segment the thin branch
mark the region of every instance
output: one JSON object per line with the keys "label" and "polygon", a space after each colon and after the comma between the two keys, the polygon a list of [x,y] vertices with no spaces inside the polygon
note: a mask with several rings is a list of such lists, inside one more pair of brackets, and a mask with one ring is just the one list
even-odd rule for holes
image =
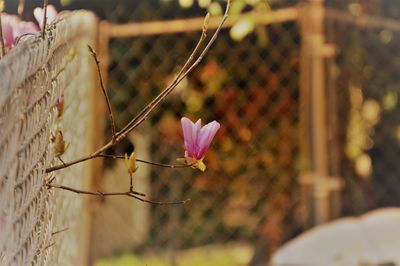
{"label": "thin branch", "polygon": [[134,191],[122,192],[111,192],[105,193],[98,191],[94,192],[82,190],[80,190],[65,186],[53,184],[48,183],[47,186],[50,187],[57,188],[70,191],[79,194],[85,194],[99,196],[125,196],[129,194],[141,196],[146,196],[145,194],[138,192]]}
{"label": "thin branch", "polygon": [[[232,0],[228,0],[223,18],[217,28],[210,40],[205,47],[194,63],[186,70],[181,70],[180,73],[184,73],[177,76],[171,84],[165,89],[133,119],[121,130],[108,142],[92,154],[86,156],[64,164],[51,167],[46,169],[47,173],[62,169],[78,163],[86,161],[97,157],[101,154],[106,150],[122,140],[126,137],[126,135],[146,120],[153,109],[158,106],[159,103],[175,89],[178,84],[200,63],[204,56],[211,46],[215,41],[222,27],[228,16],[229,11]],[[200,38],[199,42],[185,64],[184,63],[184,67],[189,65],[188,61],[192,61],[193,58],[200,46],[203,41],[204,36]],[[206,16],[203,28],[203,32],[202,36],[205,34],[207,27],[208,16]]]}
{"label": "thin branch", "polygon": [[115,143],[116,131],[115,121],[114,117],[110,101],[104,85],[100,68],[99,63],[100,65],[99,59],[98,61],[97,55],[93,49],[89,44],[88,47],[88,48],[96,64],[96,66],[100,83],[103,94],[106,100],[107,107],[111,123],[112,129],[112,139]]}
{"label": "thin branch", "polygon": [[69,230],[68,226],[67,228],[61,229],[52,233],[53,236],[62,232]]}
{"label": "thin branch", "polygon": [[80,158],[77,159],[72,161],[66,162],[63,164],[62,164],[47,168],[46,171],[46,173],[48,173],[62,169],[76,164],[79,163],[92,159],[98,157],[98,155],[94,154],[88,156]]}
{"label": "thin branch", "polygon": [[43,11],[44,9],[43,17],[43,21],[42,36],[43,40],[45,37],[45,33],[47,21],[47,14],[48,0],[44,0],[43,3]]}
{"label": "thin branch", "polygon": [[4,0],[0,0],[0,44],[1,48],[0,53],[0,59],[4,57],[5,55],[5,44],[3,36],[2,28],[2,24],[1,13],[3,12],[4,6]]}
{"label": "thin branch", "polygon": [[143,202],[152,204],[157,205],[178,205],[185,204],[189,202],[190,202],[190,200],[189,198],[181,201],[169,201],[171,202],[164,201],[166,202],[161,201],[157,201],[144,199],[133,195],[129,195],[132,197],[138,200]]}
{"label": "thin branch", "polygon": [[[158,104],[175,89],[178,84],[200,63],[206,53],[207,53],[211,46],[215,41],[222,27],[228,16],[230,8],[231,0],[228,0],[225,12],[223,17],[219,25],[208,43],[194,63],[186,70],[181,75],[177,76],[170,86],[169,86],[157,97],[146,107],[146,111],[144,113],[143,111],[136,117],[122,130],[118,134],[117,140],[121,136],[125,137],[128,133],[137,127],[148,118],[149,115]],[[203,32],[207,29],[203,26]]]}
{"label": "thin branch", "polygon": [[23,38],[27,36],[33,36],[37,33],[25,33],[21,35],[16,38],[15,37],[14,44],[15,45],[17,45],[21,40]]}
{"label": "thin branch", "polygon": [[56,243],[57,242],[53,242],[49,244],[49,245],[44,248],[44,250],[45,250],[55,245]]}
{"label": "thin branch", "polygon": [[197,53],[205,39],[209,21],[210,15],[208,12],[203,22],[202,33],[200,38],[195,47],[178,74],[170,85],[169,85],[155,98],[134,118],[119,132],[116,134],[123,137],[132,130],[130,129],[140,118],[144,116],[157,106],[160,101],[168,95],[173,87],[177,82],[177,81],[182,75],[192,61],[193,61],[194,57]]}
{"label": "thin branch", "polygon": [[51,184],[47,184],[48,187],[56,188],[65,190],[73,192],[78,194],[82,194],[98,196],[104,197],[107,196],[126,196],[134,198],[143,202],[144,202],[157,205],[172,205],[185,204],[190,201],[190,199],[186,199],[181,201],[163,202],[150,200],[139,197],[140,196],[145,196],[145,194],[133,191],[121,192],[110,192],[106,193],[98,191],[99,192],[94,192],[75,189],[73,188],[60,185]]}
{"label": "thin branch", "polygon": [[[151,165],[168,168],[187,168],[192,166],[193,165],[181,164],[175,164],[177,165],[172,164],[168,164],[158,163],[140,159],[136,159],[137,162],[139,162]],[[125,159],[125,156],[109,155],[100,154],[95,157],[109,158],[114,159]]]}
{"label": "thin branch", "polygon": [[133,177],[132,173],[129,173],[130,177],[130,191],[133,191]]}
{"label": "thin branch", "polygon": [[[125,157],[123,156],[112,155],[98,154],[93,154],[93,155],[68,162],[66,162],[63,164],[57,165],[46,169],[46,173],[48,173],[62,169],[73,165],[79,163],[92,159],[97,158],[102,158],[121,159],[125,159]],[[166,164],[154,162],[149,161],[140,159],[136,159],[137,162],[143,163],[155,166],[163,167],[168,168],[187,168],[193,166],[190,164],[175,164],[177,165],[171,164]]]}

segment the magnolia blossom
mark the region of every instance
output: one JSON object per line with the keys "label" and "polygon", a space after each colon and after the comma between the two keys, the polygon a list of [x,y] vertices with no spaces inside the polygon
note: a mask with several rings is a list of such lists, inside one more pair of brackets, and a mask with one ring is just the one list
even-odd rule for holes
{"label": "magnolia blossom", "polygon": [[9,15],[5,13],[1,13],[2,31],[4,43],[7,48],[11,48],[13,44],[14,40],[14,30],[13,30],[17,25],[19,21],[18,17],[13,15]]}
{"label": "magnolia blossom", "polygon": [[[41,30],[43,29],[44,19],[44,9],[39,7],[38,7],[33,10],[34,16],[38,23]],[[46,16],[47,16],[47,24],[51,23],[54,20],[58,13],[57,12],[56,8],[52,5],[48,5],[47,8]]]}
{"label": "magnolia blossom", "polygon": [[[2,31],[3,35],[4,43],[7,48],[12,48],[15,44],[15,40],[20,37],[30,33],[35,33],[42,29],[43,29],[44,14],[44,10],[41,8],[34,8],[34,15],[39,25],[39,28],[34,22],[28,22],[20,20],[20,18],[14,15],[10,15],[5,13],[1,13]],[[57,12],[54,6],[48,4],[47,9],[47,23],[51,23],[55,18],[57,16]]]}
{"label": "magnolia blossom", "polygon": [[182,127],[183,129],[185,150],[185,157],[186,163],[192,165],[192,167],[200,169],[202,171],[204,171],[206,167],[202,160],[204,159],[204,156],[210,145],[212,140],[219,129],[220,125],[217,121],[213,121],[202,127],[201,126],[201,119],[197,120],[195,124],[189,119],[184,116],[181,120]]}
{"label": "magnolia blossom", "polygon": [[29,33],[34,33],[39,31],[39,28],[32,22],[21,21],[18,17],[14,15],[10,15],[5,13],[1,13],[2,29],[3,36],[5,47],[9,48],[13,47],[17,38]]}

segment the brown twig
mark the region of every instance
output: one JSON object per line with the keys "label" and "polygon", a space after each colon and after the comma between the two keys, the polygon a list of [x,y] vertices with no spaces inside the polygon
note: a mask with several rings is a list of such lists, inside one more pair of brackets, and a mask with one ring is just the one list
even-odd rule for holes
{"label": "brown twig", "polygon": [[42,33],[42,37],[44,40],[45,36],[45,33],[47,21],[47,14],[48,0],[44,0],[43,3],[43,18]]}
{"label": "brown twig", "polygon": [[130,177],[130,191],[133,191],[133,177],[132,173],[129,173]]}
{"label": "brown twig", "polygon": [[[101,158],[121,159],[125,159],[125,157],[123,156],[112,155],[98,154],[93,154],[93,155],[68,162],[66,162],[63,164],[50,167],[46,169],[46,173],[48,173],[62,169],[78,163],[80,163],[91,159],[98,158],[103,157]],[[137,162],[139,162],[155,166],[163,167],[168,168],[185,168],[193,166],[189,164],[188,165],[184,164],[179,164],[175,165],[171,164],[166,164],[153,162],[140,159],[136,159]]]}
{"label": "brown twig", "polygon": [[[196,60],[190,67],[188,62],[192,61],[195,53],[200,45],[202,41],[202,37],[201,37],[199,42],[194,51],[189,58],[182,69],[181,69],[180,73],[168,87],[148,105],[144,109],[141,113],[128,123],[121,131],[117,133],[117,140],[121,137],[125,137],[128,133],[137,127],[148,118],[149,114],[153,111],[164,98],[169,95],[184,78],[199,64],[212,45],[215,41],[222,27],[228,16],[230,8],[231,0],[228,0],[224,15],[219,25],[211,38],[201,53]],[[208,17],[209,15],[207,14],[204,24],[202,33],[203,32],[202,36],[205,35],[207,29]],[[189,68],[185,69],[185,66]]]}
{"label": "brown twig", "polygon": [[59,170],[70,166],[79,163],[98,157],[106,150],[122,140],[126,137],[126,135],[147,119],[149,115],[160,102],[173,91],[180,82],[199,64],[216,39],[222,27],[228,16],[232,0],[228,0],[223,18],[217,28],[213,35],[203,50],[192,65],[190,64],[201,45],[205,37],[205,31],[207,30],[207,26],[209,15],[206,16],[203,26],[203,32],[198,43],[181,70],[178,75],[170,85],[166,88],[120,131],[116,133],[115,137],[93,153],[84,157],[68,162],[63,165],[54,166],[46,169],[47,173]]}
{"label": "brown twig", "polygon": [[[158,163],[140,159],[136,159],[137,162],[139,162],[155,166],[163,167],[168,168],[187,168],[193,166],[190,164],[175,164],[177,165],[172,164],[168,164]],[[100,154],[95,157],[111,158],[112,159],[125,159],[125,157],[124,156],[110,155]]]}
{"label": "brown twig", "polygon": [[51,243],[44,248],[44,250],[45,250],[55,245],[56,243],[57,242],[53,242]]}
{"label": "brown twig", "polygon": [[29,36],[33,36],[36,34],[34,33],[25,33],[21,35],[16,38],[15,37],[14,44],[15,45],[16,45],[20,42],[23,37]]}
{"label": "brown twig", "polygon": [[91,155],[67,162],[66,162],[63,164],[57,165],[52,167],[46,168],[46,173],[48,173],[62,169],[74,165],[78,163],[84,162],[91,159],[99,157],[98,156],[97,154],[93,154]]}
{"label": "brown twig", "polygon": [[115,142],[116,134],[116,130],[115,121],[111,105],[109,98],[104,85],[100,68],[99,63],[100,65],[99,59],[98,61],[97,55],[93,49],[90,45],[88,45],[88,49],[92,56],[95,62],[101,87],[104,97],[106,100],[107,107],[111,123],[112,129],[112,141]]}
{"label": "brown twig", "polygon": [[194,49],[188,58],[178,74],[170,85],[169,85],[155,98],[135,117],[119,132],[117,134],[119,137],[124,136],[131,131],[131,127],[142,117],[151,112],[159,103],[163,99],[173,90],[175,83],[177,86],[177,81],[182,75],[192,61],[193,61],[194,57],[200,48],[202,43],[205,39],[210,16],[208,12],[203,23],[202,34]]}
{"label": "brown twig", "polygon": [[69,230],[68,226],[67,228],[61,229],[52,233],[52,237],[53,236],[59,233]]}
{"label": "brown twig", "polygon": [[159,205],[173,205],[184,204],[190,201],[190,199],[182,200],[183,201],[163,202],[150,200],[139,197],[140,196],[145,196],[145,194],[138,192],[134,191],[120,192],[106,192],[108,193],[98,191],[98,192],[87,191],[75,189],[70,187],[52,184],[47,184],[48,187],[56,188],[65,190],[73,192],[78,194],[82,194],[98,196],[104,197],[107,196],[126,196],[134,198],[140,201],[152,204]]}
{"label": "brown twig", "polygon": [[43,11],[44,9],[43,17],[43,21],[42,36],[43,40],[45,37],[45,33],[47,21],[47,14],[48,0],[44,0],[43,3]]}
{"label": "brown twig", "polygon": [[3,58],[5,55],[5,45],[3,35],[2,28],[2,24],[1,13],[3,12],[4,6],[4,0],[0,0],[0,43],[1,47],[0,54],[0,58]]}
{"label": "brown twig", "polygon": [[78,194],[85,194],[99,196],[121,196],[125,195],[126,196],[131,196],[127,194],[129,194],[141,196],[146,196],[145,194],[138,192],[134,191],[122,192],[109,192],[105,193],[98,191],[94,192],[82,190],[75,189],[70,187],[48,183],[47,186],[61,189],[66,190],[77,193]]}

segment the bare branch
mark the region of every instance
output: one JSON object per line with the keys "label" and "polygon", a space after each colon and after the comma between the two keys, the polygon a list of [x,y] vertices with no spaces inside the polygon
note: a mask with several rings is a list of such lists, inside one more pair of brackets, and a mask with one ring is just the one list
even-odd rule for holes
{"label": "bare branch", "polygon": [[107,107],[111,123],[112,129],[112,141],[115,142],[116,132],[115,120],[114,117],[110,101],[104,85],[100,68],[99,63],[100,65],[99,59],[98,61],[97,55],[93,49],[89,44],[88,47],[88,48],[96,64],[96,66],[100,83],[103,94],[106,100]]}
{"label": "bare branch", "polygon": [[14,45],[17,45],[21,40],[23,38],[27,36],[32,36],[36,34],[37,33],[25,33],[19,36],[14,39]]}
{"label": "bare branch", "polygon": [[[121,159],[125,159],[125,157],[123,156],[111,155],[99,154],[95,154],[93,155],[75,160],[74,161],[66,162],[63,164],[50,167],[46,169],[46,173],[48,173],[62,169],[73,165],[79,163],[92,159],[97,158],[102,158]],[[190,164],[166,164],[154,162],[149,161],[140,159],[136,159],[137,162],[143,163],[155,166],[163,167],[168,168],[187,168],[193,166]]]}
{"label": "bare branch", "polygon": [[51,234],[54,235],[55,235],[65,231],[69,230],[68,226],[67,228],[61,229],[56,231]]}
{"label": "bare branch", "polygon": [[[136,159],[137,162],[139,162],[151,165],[168,168],[187,168],[192,166],[193,165],[183,164],[168,164],[158,163],[140,159]],[[109,158],[114,159],[125,159],[125,157],[123,156],[111,155],[107,155],[101,154],[96,156],[97,157]]]}
{"label": "bare branch", "polygon": [[[200,63],[204,56],[210,48],[215,41],[222,27],[228,16],[230,8],[231,0],[228,0],[225,12],[223,17],[219,25],[208,43],[194,63],[186,70],[182,74],[177,76],[173,82],[157,97],[137,116],[122,130],[116,135],[118,135],[117,139],[121,137],[125,137],[128,133],[137,127],[148,118],[149,115],[160,102],[173,91],[180,82]],[[203,33],[207,28],[203,26]],[[207,15],[205,20],[207,22]]]}
{"label": "bare branch", "polygon": [[0,0],[0,44],[1,48],[0,53],[0,59],[4,57],[5,55],[5,46],[3,34],[2,29],[2,24],[1,13],[3,12],[4,6],[4,0]]}
{"label": "bare branch", "polygon": [[132,193],[133,189],[133,177],[132,173],[129,173],[130,177],[130,190]]}
{"label": "bare branch", "polygon": [[77,159],[72,161],[66,162],[63,164],[62,164],[47,168],[46,171],[46,173],[48,173],[62,169],[76,164],[79,163],[92,159],[98,157],[98,155],[94,154],[88,156],[80,158]]}
{"label": "bare branch", "polygon": [[48,0],[44,0],[43,3],[43,11],[44,9],[43,17],[43,21],[42,36],[43,40],[45,37],[45,33],[47,21],[47,14]]}
{"label": "bare branch", "polygon": [[176,201],[168,202],[156,201],[145,199],[138,196],[145,196],[145,194],[138,192],[134,191],[120,192],[106,192],[108,193],[97,191],[99,192],[95,192],[80,190],[65,186],[53,184],[47,184],[48,187],[61,189],[73,192],[78,194],[82,194],[98,196],[104,197],[109,196],[126,196],[134,198],[143,202],[144,202],[157,205],[172,205],[185,204],[190,201],[190,199],[186,199],[181,201]]}
{"label": "bare branch", "polygon": [[142,117],[151,112],[158,104],[164,98],[170,93],[172,87],[178,85],[177,81],[188,67],[193,60],[205,39],[209,21],[210,15],[208,12],[203,23],[202,33],[199,40],[194,49],[185,63],[178,74],[170,85],[169,85],[155,98],[134,118],[118,133],[120,139],[120,137],[124,138],[131,130],[130,128]]}
{"label": "bare branch", "polygon": [[48,183],[47,186],[50,187],[57,188],[70,191],[79,194],[85,194],[99,196],[121,196],[131,194],[141,196],[146,196],[145,194],[138,192],[134,191],[122,192],[111,192],[105,193],[98,191],[94,192],[82,190],[80,190],[65,186],[53,184]]}
{"label": "bare branch", "polygon": [[51,243],[45,247],[44,246],[44,250],[45,250],[55,245],[56,243],[57,242],[53,242]]}
{"label": "bare branch", "polygon": [[127,134],[137,127],[148,118],[149,114],[154,110],[165,97],[169,95],[184,78],[199,64],[216,39],[222,27],[228,16],[232,0],[228,0],[223,18],[217,28],[210,40],[192,65],[190,64],[205,38],[209,16],[207,15],[204,22],[203,32],[198,43],[181,70],[178,75],[170,85],[166,88],[135,117],[121,130],[115,134],[111,140],[92,154],[86,156],[64,164],[51,167],[46,169],[47,173],[62,169],[78,163],[83,162],[98,157],[100,157],[103,152],[125,138]]}

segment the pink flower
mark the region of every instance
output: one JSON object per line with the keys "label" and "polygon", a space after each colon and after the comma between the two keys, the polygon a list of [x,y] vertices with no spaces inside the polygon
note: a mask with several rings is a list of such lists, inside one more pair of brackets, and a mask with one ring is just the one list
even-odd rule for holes
{"label": "pink flower", "polygon": [[[38,23],[41,30],[43,29],[44,17],[44,9],[39,7],[38,7],[33,10],[34,16]],[[54,20],[58,13],[53,5],[48,5],[47,8],[47,14],[46,12],[47,18],[47,25],[51,23]]]}
{"label": "pink flower", "polygon": [[201,119],[197,120],[195,124],[189,119],[185,117],[181,118],[182,129],[183,127],[184,140],[185,150],[186,148],[185,157],[186,163],[191,164],[195,168],[197,168],[203,171],[205,170],[205,166],[203,162],[204,156],[210,145],[212,140],[219,129],[220,125],[217,121],[213,121],[209,123],[203,127],[201,127]]}
{"label": "pink flower", "polygon": [[20,21],[13,27],[13,31],[14,41],[15,43],[15,39],[29,33],[35,33],[39,31],[39,28],[32,22]]}
{"label": "pink flower", "polygon": [[10,15],[5,13],[1,13],[2,27],[3,37],[5,45],[7,48],[11,48],[15,45],[15,40],[25,34],[30,33],[34,33],[38,31],[39,29],[34,23],[30,22],[21,21],[18,17],[14,15]]}
{"label": "pink flower", "polygon": [[5,13],[1,13],[2,31],[5,46],[10,49],[13,45],[14,39],[14,34],[13,29],[16,27],[20,20],[17,16],[11,15]]}

